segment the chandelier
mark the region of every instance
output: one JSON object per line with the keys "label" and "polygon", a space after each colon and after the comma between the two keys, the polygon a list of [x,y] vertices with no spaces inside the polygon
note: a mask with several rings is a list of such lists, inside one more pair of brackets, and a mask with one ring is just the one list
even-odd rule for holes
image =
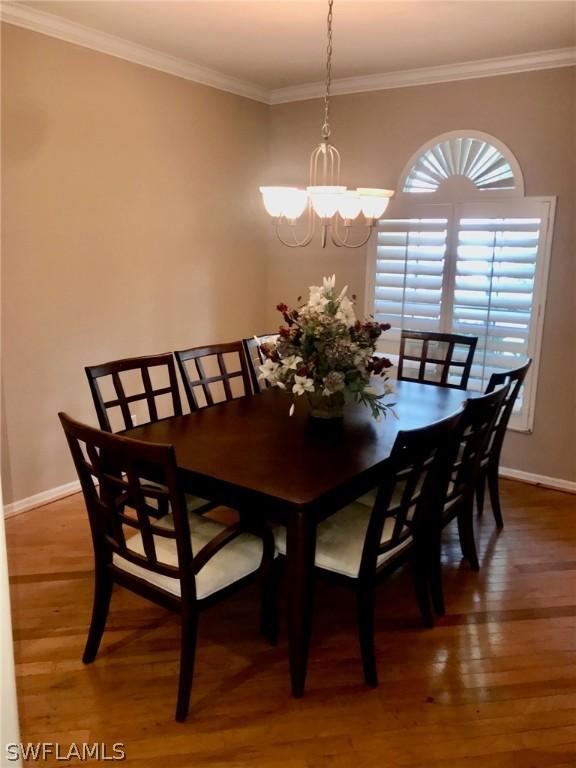
{"label": "chandelier", "polygon": [[[321,131],[322,142],[311,152],[309,170],[309,183],[306,189],[280,186],[260,186],[265,210],[273,217],[277,237],[287,247],[305,247],[313,240],[318,220],[320,224],[322,248],[326,246],[329,228],[333,245],[354,248],[362,247],[369,239],[376,220],[382,216],[394,192],[390,190],[364,187],[353,190],[340,185],[340,155],[336,147],[328,142],[331,134],[330,111],[333,0],[328,1],[326,67],[324,106],[324,120]],[[365,231],[360,242],[350,242],[352,226],[359,218],[362,213]],[[307,216],[306,234],[299,241],[296,231],[297,222],[305,211]],[[281,234],[281,228],[290,233],[288,240]]]}

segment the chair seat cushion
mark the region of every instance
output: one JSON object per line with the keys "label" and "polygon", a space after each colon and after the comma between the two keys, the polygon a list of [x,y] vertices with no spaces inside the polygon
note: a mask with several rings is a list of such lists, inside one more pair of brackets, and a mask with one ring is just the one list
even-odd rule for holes
{"label": "chair seat cushion", "polygon": [[366,493],[359,497],[356,501],[363,504],[367,506],[371,509],[373,508],[377,497],[378,488],[375,488],[370,491]]}
{"label": "chair seat cushion", "polygon": [[[372,508],[356,500],[331,516],[318,525],[315,560],[316,566],[351,578],[358,578],[364,542]],[[380,566],[409,546],[413,538],[409,536],[392,549],[378,557],[377,565]],[[286,554],[286,527],[278,526],[274,531],[278,553]],[[385,543],[391,540],[395,521],[392,517],[385,520],[381,542]]]}
{"label": "chair seat cushion", "polygon": [[[200,497],[190,494],[185,494],[186,509],[190,512],[194,512],[211,503],[209,501]],[[159,489],[166,492],[166,486],[147,480],[146,481],[142,488],[148,487],[154,489]],[[158,509],[158,500],[154,498],[147,498],[147,502],[149,506],[155,509]]]}
{"label": "chair seat cushion", "polygon": [[[356,502],[360,503],[368,507],[371,512],[374,508],[379,488],[374,488],[356,499]],[[403,482],[398,482],[395,487],[389,505],[389,510],[399,506],[402,501],[403,494],[405,487]]]}
{"label": "chair seat cushion", "polygon": [[[196,592],[199,600],[223,589],[258,569],[261,563],[263,551],[263,544],[260,538],[249,533],[242,533],[216,553],[196,575]],[[116,553],[113,557],[114,566],[178,597],[181,593],[179,580],[146,569],[125,559]],[[202,547],[227,527],[209,518],[202,517],[194,513],[188,513],[193,555],[196,555]],[[160,562],[174,566],[178,566],[176,540],[154,535],[157,557]],[[140,555],[145,554],[141,533],[137,533],[126,540],[128,548]],[[173,529],[173,515],[167,515],[154,523],[160,527]]]}
{"label": "chair seat cushion", "polygon": [[200,497],[189,494],[185,494],[186,507],[189,512],[194,512],[207,505],[210,503],[209,501]]}

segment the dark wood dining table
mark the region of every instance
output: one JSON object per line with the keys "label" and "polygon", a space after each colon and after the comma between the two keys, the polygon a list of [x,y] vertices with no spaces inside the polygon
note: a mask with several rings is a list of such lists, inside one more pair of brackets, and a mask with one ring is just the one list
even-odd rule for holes
{"label": "dark wood dining table", "polygon": [[152,442],[174,444],[181,478],[189,492],[264,520],[285,525],[287,529],[286,569],[287,577],[289,658],[293,695],[299,697],[304,693],[312,612],[314,556],[317,524],[346,504],[378,485],[386,471],[386,463],[398,431],[424,426],[455,413],[467,397],[466,391],[404,381],[396,383],[396,394],[387,399],[395,402],[396,419],[393,415],[376,422],[367,409],[358,405],[348,407],[343,420],[325,421],[311,419],[305,399],[299,397],[293,417],[289,413],[291,399],[276,389],[226,402],[185,415],[167,418],[126,431],[125,436]]}

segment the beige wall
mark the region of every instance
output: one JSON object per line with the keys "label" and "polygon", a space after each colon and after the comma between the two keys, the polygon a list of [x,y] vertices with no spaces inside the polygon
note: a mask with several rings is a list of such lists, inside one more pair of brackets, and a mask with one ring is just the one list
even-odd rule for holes
{"label": "beige wall", "polygon": [[123,356],[152,353],[238,338],[261,330],[264,317],[265,253],[261,238],[262,215],[257,185],[266,156],[267,106],[8,25],[3,25],[2,44],[3,193],[2,276],[4,420],[3,481],[7,504],[73,480],[74,474],[57,418],[60,409],[95,423],[83,366]]}
{"label": "beige wall", "polygon": [[[506,466],[538,474],[576,480],[576,361],[574,211],[576,181],[575,166],[575,112],[576,82],[574,68],[342,96],[333,99],[332,120],[334,130],[332,139],[343,155],[343,184],[397,188],[398,178],[411,155],[428,140],[446,131],[469,128],[490,133],[508,145],[519,161],[525,177],[527,195],[558,195],[558,205],[550,273],[534,431],[531,435],[513,433],[508,437],[503,462]],[[273,308],[280,299],[290,303],[325,274],[336,272],[340,284],[349,283],[363,307],[366,251],[311,247],[295,252],[272,242],[272,247],[268,286],[268,306]],[[271,119],[271,161],[265,182],[302,184],[307,175],[307,156],[318,139],[323,109],[317,100],[274,106]],[[269,310],[269,328],[276,322],[273,310]]]}

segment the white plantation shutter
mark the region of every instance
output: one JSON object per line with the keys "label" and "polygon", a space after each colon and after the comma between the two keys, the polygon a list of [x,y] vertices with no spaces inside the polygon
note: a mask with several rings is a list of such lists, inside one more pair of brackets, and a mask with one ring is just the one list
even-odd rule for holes
{"label": "white plantation shutter", "polygon": [[547,275],[547,254],[549,246],[549,228],[553,207],[552,200],[517,198],[467,203],[426,205],[414,203],[403,209],[410,211],[410,217],[379,221],[374,251],[370,257],[367,285],[367,308],[379,322],[390,322],[392,330],[383,335],[379,348],[386,354],[398,354],[401,328],[470,334],[479,337],[469,383],[469,389],[485,390],[491,374],[516,368],[532,356],[534,360],[511,421],[512,428],[528,430],[532,421],[538,353]]}
{"label": "white plantation shutter", "polygon": [[443,140],[435,144],[421,154],[413,166],[405,181],[403,191],[415,194],[426,194],[437,191],[442,183],[450,177],[459,176],[469,179],[475,187],[484,191],[491,190],[514,190],[516,186],[516,179],[510,163],[498,148],[484,139],[451,134]]}
{"label": "white plantation shutter", "polygon": [[434,206],[433,216],[429,216],[425,207],[420,206],[418,218],[389,220],[381,221],[376,236],[376,257],[372,307],[371,311],[378,322],[390,323],[392,327],[382,338],[382,350],[393,354],[398,351],[401,327],[408,327],[419,330],[436,331],[441,330],[441,312],[443,292],[443,279],[447,246],[449,206]]}

